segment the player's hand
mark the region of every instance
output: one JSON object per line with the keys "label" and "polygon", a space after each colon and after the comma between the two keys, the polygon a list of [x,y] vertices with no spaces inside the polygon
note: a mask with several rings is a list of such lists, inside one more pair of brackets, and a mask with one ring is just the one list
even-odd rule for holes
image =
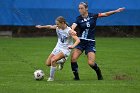
{"label": "player's hand", "polygon": [[38,28],[41,28],[41,25],[37,25],[34,27]]}
{"label": "player's hand", "polygon": [[117,12],[121,12],[125,10],[124,6],[123,8],[119,8],[115,11]]}
{"label": "player's hand", "polygon": [[74,47],[75,46],[71,45],[67,47],[70,49],[73,49]]}
{"label": "player's hand", "polygon": [[73,35],[77,35],[77,32],[73,30],[70,30],[70,34]]}

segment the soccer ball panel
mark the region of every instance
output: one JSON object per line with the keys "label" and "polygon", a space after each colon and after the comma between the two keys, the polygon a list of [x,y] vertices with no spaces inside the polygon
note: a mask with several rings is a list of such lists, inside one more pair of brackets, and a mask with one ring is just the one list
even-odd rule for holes
{"label": "soccer ball panel", "polygon": [[34,78],[37,80],[42,80],[44,77],[44,72],[41,70],[36,70],[34,73]]}

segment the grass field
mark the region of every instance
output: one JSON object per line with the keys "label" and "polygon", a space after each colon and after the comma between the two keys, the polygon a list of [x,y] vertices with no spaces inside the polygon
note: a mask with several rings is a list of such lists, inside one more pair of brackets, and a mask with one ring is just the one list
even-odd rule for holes
{"label": "grass field", "polygon": [[[47,37],[45,38],[0,38],[0,89],[0,93],[140,93],[140,38],[96,38],[96,44],[97,50],[96,59],[97,63],[99,64],[101,68],[103,73],[104,79],[103,81],[99,81],[97,80],[95,72],[88,66],[86,61],[87,59],[85,55],[81,56],[78,61],[79,65],[79,71],[81,80],[79,81],[74,81],[72,80],[73,76],[71,69],[70,62],[70,58],[69,58],[62,71],[56,71],[55,77],[55,81],[53,82],[47,82],[47,78],[49,74],[49,68],[46,68],[45,64],[44,64],[47,57],[51,52],[55,45],[57,41],[57,37]],[[46,74],[45,79],[41,81],[37,81],[33,79],[33,73],[36,67],[37,70],[38,68],[43,70]]]}

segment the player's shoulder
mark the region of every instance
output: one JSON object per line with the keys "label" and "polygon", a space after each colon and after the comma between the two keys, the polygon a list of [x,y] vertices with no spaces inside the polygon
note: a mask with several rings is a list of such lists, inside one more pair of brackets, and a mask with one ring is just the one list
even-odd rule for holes
{"label": "player's shoulder", "polygon": [[75,18],[78,20],[82,19],[82,16],[80,15]]}
{"label": "player's shoulder", "polygon": [[56,29],[56,31],[59,31],[60,30],[57,26]]}
{"label": "player's shoulder", "polygon": [[66,30],[67,30],[68,33],[71,29],[71,27],[67,26]]}
{"label": "player's shoulder", "polygon": [[98,14],[100,13],[89,13],[87,14],[91,17],[98,17]]}
{"label": "player's shoulder", "polygon": [[69,36],[70,30],[71,32],[71,27],[67,26],[66,31],[66,32]]}
{"label": "player's shoulder", "polygon": [[56,26],[56,30],[59,30],[58,26],[57,28]]}
{"label": "player's shoulder", "polygon": [[67,29],[71,30],[71,27],[67,26]]}

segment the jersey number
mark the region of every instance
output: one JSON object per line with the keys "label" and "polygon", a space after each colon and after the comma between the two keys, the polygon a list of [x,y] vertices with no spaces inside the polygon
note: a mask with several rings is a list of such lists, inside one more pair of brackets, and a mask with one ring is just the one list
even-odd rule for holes
{"label": "jersey number", "polygon": [[86,23],[87,27],[90,27],[90,23],[88,22]]}
{"label": "jersey number", "polygon": [[85,29],[85,31],[83,31],[82,36],[82,38],[87,38],[89,30],[90,29]]}
{"label": "jersey number", "polygon": [[64,43],[65,43],[67,37],[66,36],[62,36],[61,38],[61,42]]}

